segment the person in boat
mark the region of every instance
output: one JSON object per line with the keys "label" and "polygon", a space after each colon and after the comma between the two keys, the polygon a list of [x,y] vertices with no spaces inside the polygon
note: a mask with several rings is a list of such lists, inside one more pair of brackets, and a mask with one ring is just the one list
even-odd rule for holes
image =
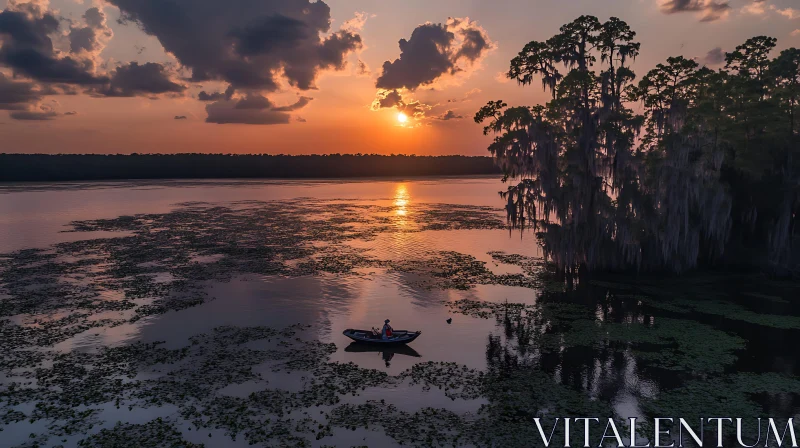
{"label": "person in boat", "polygon": [[392,336],[393,330],[389,323],[391,321],[388,319],[386,319],[383,327],[381,333],[382,339],[388,339]]}

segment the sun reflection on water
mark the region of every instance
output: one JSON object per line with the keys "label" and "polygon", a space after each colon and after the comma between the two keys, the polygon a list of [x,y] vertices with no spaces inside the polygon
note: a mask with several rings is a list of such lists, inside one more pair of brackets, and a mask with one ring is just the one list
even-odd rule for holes
{"label": "sun reflection on water", "polygon": [[395,214],[400,217],[405,217],[408,213],[406,207],[410,200],[410,196],[408,192],[407,187],[404,183],[400,183],[397,187],[395,191],[394,202],[395,210]]}

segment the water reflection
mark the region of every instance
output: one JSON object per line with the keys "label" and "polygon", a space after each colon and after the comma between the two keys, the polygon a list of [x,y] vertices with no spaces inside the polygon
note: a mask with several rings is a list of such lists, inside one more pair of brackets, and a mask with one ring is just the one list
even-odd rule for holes
{"label": "water reflection", "polygon": [[[397,185],[394,196],[394,200],[393,204],[395,207],[395,214],[399,217],[405,217],[407,214],[407,205],[409,204],[410,198],[407,187],[405,183],[402,183]],[[401,220],[399,223],[401,227],[404,227],[406,223],[405,220]]]}
{"label": "water reflection", "polygon": [[[177,349],[187,345],[189,338],[221,326],[281,328],[296,322],[311,325],[305,335],[339,347],[327,360],[396,375],[419,364],[425,379],[433,380],[439,367],[451,386],[473,381],[487,407],[479,414],[495,446],[510,446],[530,435],[530,420],[537,415],[618,415],[623,418],[662,415],[689,417],[693,409],[679,407],[685,403],[705,412],[722,415],[732,408],[763,410],[770,415],[789,416],[800,410],[800,394],[786,392],[800,372],[797,346],[785,342],[800,338],[796,316],[800,315],[800,303],[786,294],[769,291],[767,282],[696,284],[684,291],[688,301],[672,303],[669,297],[643,305],[646,296],[625,286],[602,287],[582,282],[574,292],[560,292],[500,284],[471,285],[465,290],[436,288],[436,279],[474,275],[472,265],[456,263],[434,273],[433,280],[389,266],[343,269],[332,261],[351,260],[357,267],[361,256],[394,261],[423,260],[432,252],[453,251],[473,257],[497,275],[525,275],[523,268],[491,258],[490,250],[535,257],[541,252],[533,239],[509,238],[507,232],[486,230],[430,230],[412,232],[425,215],[418,206],[427,203],[449,204],[472,192],[459,183],[456,190],[431,197],[430,187],[418,182],[365,183],[352,193],[339,184],[306,192],[336,198],[367,191],[378,196],[381,233],[372,238],[348,242],[348,250],[320,254],[308,275],[294,277],[266,274],[237,275],[208,282],[202,292],[212,298],[200,305],[151,316],[124,325],[89,329],[53,348],[64,352],[141,342],[167,341],[162,348]],[[175,280],[175,272],[191,273],[214,265],[221,273],[236,267],[231,262],[244,251],[264,253],[264,261],[248,259],[252,268],[269,268],[277,257],[257,242],[252,247],[236,246],[226,239],[202,241],[211,250],[191,256],[188,261],[163,262],[165,274],[155,273],[160,264],[137,263],[148,251],[117,244],[116,259],[122,262],[115,274],[126,276],[143,269],[160,279]],[[422,408],[458,407],[453,412],[463,412],[476,398],[451,399],[438,389],[378,386],[352,400],[380,399],[413,413]],[[425,334],[410,347],[371,347],[349,342],[341,333],[344,329],[378,326],[388,316],[398,327],[420,330]],[[483,317],[455,311],[447,305],[460,301],[521,304],[530,308]],[[19,255],[12,280],[48,273]],[[46,265],[66,276],[51,283],[54,294],[66,288],[75,274],[61,268],[63,260]],[[21,426],[3,431],[6,438],[22,444],[34,430]],[[302,375],[268,377],[272,388],[287,389],[289,381],[305,381]],[[239,230],[245,224],[233,214],[212,224]],[[230,438],[221,431],[210,440],[202,433],[207,446],[229,446]],[[62,315],[41,314],[36,326],[50,325]],[[26,227],[43,215],[34,213],[14,221]],[[350,440],[337,433],[326,441],[348,447]],[[300,269],[309,259],[284,260],[291,269]],[[48,227],[30,227],[45,240],[52,237]],[[350,218],[343,208],[329,207],[330,214]],[[239,193],[235,198],[226,190],[225,200],[248,198],[252,192]],[[298,244],[296,253],[282,250],[281,254],[303,256],[306,247]],[[188,231],[165,233],[167,237],[186,238]],[[20,227],[13,226],[5,232],[19,237]],[[103,421],[121,420],[113,414],[103,414]],[[504,434],[521,434],[518,440],[504,440]],[[298,196],[297,186],[280,194]],[[241,234],[232,232],[232,241],[241,244]],[[200,192],[193,193],[193,199],[210,200]],[[95,234],[77,233],[73,237],[96,238]],[[272,366],[264,364],[263,376],[269,376]],[[208,230],[212,225],[204,222],[195,227]],[[124,298],[104,295],[105,302]],[[214,251],[228,250],[227,259]],[[99,312],[90,318],[96,320],[106,316]],[[288,238],[278,243],[288,245],[295,240]],[[397,228],[385,231],[386,221]]]}
{"label": "water reflection", "polygon": [[396,354],[418,358],[422,357],[418,352],[408,345],[392,346],[379,346],[355,342],[353,342],[344,349],[345,352],[352,353],[380,353],[381,357],[388,369],[391,365],[391,361]]}

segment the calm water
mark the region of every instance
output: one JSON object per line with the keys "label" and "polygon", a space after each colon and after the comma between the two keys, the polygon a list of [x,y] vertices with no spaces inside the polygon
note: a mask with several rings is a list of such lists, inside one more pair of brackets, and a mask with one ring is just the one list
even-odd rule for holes
{"label": "calm water", "polygon": [[[32,365],[4,364],[0,413],[25,417],[0,419],[0,447],[29,443],[70,446],[119,422],[139,425],[123,435],[147,433],[144,426],[161,416],[186,441],[212,446],[283,445],[392,446],[416,439],[420,444],[444,442],[448,432],[487,432],[455,443],[532,446],[530,416],[583,416],[590,411],[627,418],[654,414],[742,412],[786,418],[800,413],[800,353],[792,342],[800,337],[800,314],[795,285],[724,273],[667,282],[674,292],[655,279],[605,279],[570,290],[541,278],[541,252],[532,234],[503,229],[501,183],[495,178],[449,178],[416,180],[259,182],[251,181],[84,183],[7,185],[0,188],[1,300],[9,301],[2,314],[7,360],[17,359],[12,353],[42,353],[41,361]],[[301,368],[263,350],[272,350],[275,339],[249,338],[238,346],[227,340],[197,343],[197,335],[212,334],[221,326],[284,328],[294,324],[308,325],[277,342],[311,364]],[[397,329],[422,330],[422,336],[406,348],[387,350],[358,346],[341,334],[347,328],[379,327],[387,317]],[[95,384],[89,372],[112,365],[101,353],[156,341],[159,348],[176,354],[184,347],[210,347],[173,362],[129,354],[106,372],[109,383]],[[335,424],[317,439],[320,427],[344,411],[395,415],[402,428],[392,428],[378,416],[369,416],[365,425]],[[452,384],[427,371],[416,382],[410,372],[429,361],[463,370],[444,374]],[[254,391],[285,391],[297,393],[283,411],[264,410],[289,398],[255,401]],[[172,391],[189,382],[203,389],[153,403],[167,377]],[[82,391],[104,391],[72,404],[63,396],[68,384]],[[92,424],[81,426],[65,409],[91,410]],[[46,395],[20,396],[5,392],[16,382]],[[337,389],[333,402],[319,397],[314,381]],[[425,408],[450,411],[456,420],[421,416]],[[37,401],[60,401],[59,411],[37,412]],[[299,341],[336,345],[325,356]],[[219,417],[244,414],[245,407],[254,411],[245,422]],[[517,439],[492,433],[490,426],[521,434]],[[479,385],[476,393],[450,393],[473,382]],[[329,369],[350,363],[356,368],[346,373]],[[108,385],[112,378],[124,378],[125,387]],[[507,399],[518,409],[498,408]],[[375,371],[389,375],[369,382]],[[121,375],[120,362],[134,369]],[[37,367],[50,373],[27,374]],[[505,303],[521,304],[511,312]],[[463,372],[488,375],[478,379]],[[256,434],[263,427],[270,435]]]}

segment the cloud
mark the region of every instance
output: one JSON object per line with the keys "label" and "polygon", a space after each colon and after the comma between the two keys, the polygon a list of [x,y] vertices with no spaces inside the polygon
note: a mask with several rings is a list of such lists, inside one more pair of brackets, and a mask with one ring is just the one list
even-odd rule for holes
{"label": "cloud", "polygon": [[13,111],[9,114],[12,119],[24,121],[41,121],[52,120],[59,115],[54,111]]}
{"label": "cloud", "polygon": [[234,108],[238,110],[259,110],[270,109],[274,106],[269,99],[261,95],[255,94],[250,94],[237,101]]}
{"label": "cloud", "polygon": [[315,81],[322,70],[343,69],[346,55],[362,47],[361,37],[353,30],[340,30],[330,34],[330,7],[322,1],[296,0],[230,0],[221,3],[216,0],[107,0],[120,9],[122,23],[135,22],[147,33],[157,38],[166,51],[174,55],[182,65],[191,70],[193,81],[224,80],[238,89],[276,91],[282,78],[292,86],[302,90],[315,88]]}
{"label": "cloud", "polygon": [[35,103],[40,101],[42,96],[36,84],[29,82],[21,82],[13,81],[0,72],[0,110],[24,110],[28,108],[29,104]]}
{"label": "cloud", "polygon": [[15,75],[22,76],[41,82],[45,82],[88,85],[106,82],[105,78],[94,74],[95,63],[93,59],[79,56],[65,56],[57,51],[50,36],[59,34],[60,21],[52,11],[47,11],[39,3],[23,3],[9,2],[8,7],[0,13],[0,38],[3,42],[0,52],[0,64],[10,68]]}
{"label": "cloud", "polygon": [[461,115],[457,115],[453,110],[447,110],[445,113],[437,117],[436,118],[443,121],[454,120],[462,119],[465,118]]}
{"label": "cloud", "polygon": [[279,107],[273,107],[273,111],[285,112],[294,111],[302,108],[306,106],[313,98],[301,96],[298,101],[290,105]]}
{"label": "cloud", "polygon": [[716,47],[708,52],[702,60],[705,64],[710,65],[717,65],[722,63],[725,59],[725,54],[720,47]]}
{"label": "cloud", "polygon": [[176,120],[186,120],[187,118],[187,116],[181,115],[177,115],[173,118]]}
{"label": "cloud", "polygon": [[753,1],[741,8],[741,12],[745,14],[756,15],[761,15],[765,14],[766,10],[764,7],[766,0],[753,0]]}
{"label": "cloud", "polygon": [[372,110],[379,110],[385,108],[395,108],[409,117],[420,119],[424,118],[426,111],[431,109],[431,106],[412,100],[405,100],[400,92],[396,90],[379,90],[372,105]]}
{"label": "cloud", "polygon": [[783,9],[779,9],[774,5],[770,5],[770,9],[787,18],[791,20],[795,19],[800,18],[800,10],[797,10],[790,7]]}
{"label": "cloud", "polygon": [[507,77],[507,72],[501,71],[496,73],[494,79],[499,83],[507,83],[511,81],[511,79]]}
{"label": "cloud", "polygon": [[216,92],[208,93],[202,90],[198,95],[198,100],[203,101],[215,101],[231,99],[232,95],[236,92],[233,86],[229,86],[225,92]]}
{"label": "cloud", "polygon": [[78,115],[78,112],[76,111],[67,111],[69,112],[65,112],[64,115],[67,116]]}
{"label": "cloud", "polygon": [[291,116],[289,114],[281,112],[275,112],[268,109],[247,109],[237,108],[234,101],[218,101],[210,104],[206,106],[207,115],[206,122],[220,124],[231,124],[235,123],[242,124],[262,125],[279,124],[288,124]]}
{"label": "cloud", "polygon": [[687,12],[697,12],[701,22],[708,22],[723,19],[727,16],[731,8],[727,1],[719,0],[659,0],[661,12],[668,14]]}
{"label": "cloud", "polygon": [[139,65],[136,61],[118,67],[112,71],[110,81],[98,91],[101,95],[117,97],[129,97],[141,95],[176,94],[181,94],[186,90],[186,86],[172,81],[170,74],[164,65],[157,63],[150,62]]}
{"label": "cloud", "polygon": [[445,24],[426,23],[415,28],[408,40],[404,39],[399,40],[400,54],[398,59],[385,61],[382,67],[381,74],[376,81],[377,93],[371,109],[394,108],[419,121],[432,106],[416,101],[403,98],[420,87],[433,87],[443,80],[460,75],[469,76],[470,72],[479,66],[480,61],[496,46],[490,39],[487,32],[475,22],[465,18],[449,18]]}
{"label": "cloud", "polygon": [[275,106],[272,101],[262,95],[254,93],[250,93],[238,99],[229,99],[214,102],[206,106],[207,116],[206,123],[229,124],[233,123],[261,125],[282,124],[288,124],[292,117],[288,112],[298,110],[308,104],[312,98],[306,97],[300,97],[298,101],[290,105],[284,106]]}
{"label": "cloud", "polygon": [[369,76],[371,75],[371,71],[367,64],[363,61],[359,59],[357,62],[357,66],[356,73],[359,76]]}
{"label": "cloud", "polygon": [[99,57],[99,53],[104,49],[107,43],[113,36],[113,31],[106,24],[106,18],[104,13],[97,7],[92,7],[86,11],[82,17],[86,25],[71,26],[68,37],[70,44],[70,53],[90,53],[92,56]]}
{"label": "cloud", "polygon": [[402,102],[402,95],[396,90],[385,90],[383,91],[379,91],[373,104],[373,109],[377,110],[381,108],[390,108],[395,106]]}
{"label": "cloud", "polygon": [[51,105],[44,103],[26,110],[11,110],[10,117],[15,120],[28,121],[42,121],[51,120],[55,118],[59,115]]}
{"label": "cloud", "polygon": [[453,75],[474,64],[494,47],[485,30],[468,19],[451,19],[445,24],[427,23],[419,26],[413,31],[410,38],[399,40],[400,56],[393,61],[384,62],[381,74],[377,80],[376,87],[380,89],[391,90],[401,89],[414,90],[419,87],[430,85],[445,75]]}
{"label": "cloud", "polygon": [[355,17],[346,21],[342,25],[340,29],[353,32],[358,32],[362,30],[368,18],[373,18],[377,16],[374,14],[371,15],[365,12],[356,12]]}
{"label": "cloud", "polygon": [[792,36],[800,36],[800,29],[796,29],[789,34]]}

